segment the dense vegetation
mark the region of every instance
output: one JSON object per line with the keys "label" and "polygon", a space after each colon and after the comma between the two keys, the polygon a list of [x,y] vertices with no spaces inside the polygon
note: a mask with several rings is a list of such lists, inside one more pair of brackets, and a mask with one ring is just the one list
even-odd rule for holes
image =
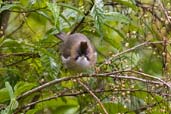
{"label": "dense vegetation", "polygon": [[[170,44],[171,30],[171,5],[170,0],[50,0],[0,0],[0,90],[0,114],[18,114],[22,113],[31,114],[101,114],[108,114],[170,114],[171,112],[171,75],[171,48]],[[61,41],[54,36],[59,32],[74,33],[82,33],[86,35],[95,46],[98,53],[98,60],[95,69],[88,73],[79,74],[71,72],[65,69],[62,64],[59,52],[59,45]]]}

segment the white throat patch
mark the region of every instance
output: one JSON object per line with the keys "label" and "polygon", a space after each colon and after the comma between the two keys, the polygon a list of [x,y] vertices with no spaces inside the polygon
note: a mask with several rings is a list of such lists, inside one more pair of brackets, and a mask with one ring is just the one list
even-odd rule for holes
{"label": "white throat patch", "polygon": [[83,68],[86,68],[90,66],[90,61],[88,61],[86,57],[82,56],[80,58],[79,56],[77,60],[76,61],[77,65]]}

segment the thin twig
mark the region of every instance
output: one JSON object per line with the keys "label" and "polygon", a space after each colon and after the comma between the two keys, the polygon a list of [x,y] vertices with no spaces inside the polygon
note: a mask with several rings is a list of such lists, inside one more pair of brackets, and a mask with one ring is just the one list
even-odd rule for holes
{"label": "thin twig", "polygon": [[35,58],[35,57],[39,57],[41,56],[37,53],[25,52],[21,52],[19,53],[0,53],[0,59],[3,58],[11,57],[12,56],[16,56],[23,57],[27,56]]}
{"label": "thin twig", "polygon": [[22,62],[27,60],[31,58],[32,57],[26,57],[28,58],[24,58],[20,60],[14,62],[6,65],[3,66],[6,67],[7,67],[15,65]]}
{"label": "thin twig", "polygon": [[[11,33],[7,34],[7,37],[11,36],[13,34],[21,28],[22,28],[26,21],[26,19],[22,20],[22,21],[19,26],[14,29]],[[27,17],[31,14],[28,13],[24,16]]]}
{"label": "thin twig", "polygon": [[168,13],[168,11],[164,8],[163,3],[159,0],[158,1],[158,2],[162,9],[164,13],[166,18],[167,18],[167,20],[169,23],[170,25],[171,23],[170,17],[171,18]]}
{"label": "thin twig", "polygon": [[84,87],[95,99],[97,101],[104,112],[105,114],[109,114],[108,113],[104,106],[101,102],[99,98],[90,90],[87,86],[78,79],[78,81],[77,79],[78,83]]}
{"label": "thin twig", "polygon": [[45,7],[35,8],[36,9],[24,10],[23,8],[23,11],[17,10],[10,10],[10,12],[23,13],[29,13],[34,12],[44,9],[48,8],[47,7],[46,5]]}
{"label": "thin twig", "polygon": [[76,26],[67,34],[72,34],[73,33],[79,28],[84,21],[86,17],[90,12],[93,7],[93,5],[92,3],[89,9],[82,18],[80,22],[76,24]]}
{"label": "thin twig", "polygon": [[144,42],[140,44],[128,49],[116,54],[113,56],[109,58],[103,63],[99,65],[99,68],[106,64],[106,61],[110,61],[115,58],[121,55],[132,51],[138,48],[146,45],[155,44],[160,44],[164,42],[162,41],[151,42],[145,41],[147,42]]}
{"label": "thin twig", "polygon": [[129,71],[131,72],[142,75],[146,77],[147,77],[157,80],[161,82],[165,85],[171,89],[171,85],[168,84],[168,83],[157,77],[155,77],[151,75],[141,72],[132,70]]}
{"label": "thin twig", "polygon": [[151,5],[146,5],[137,0],[135,1],[136,3],[136,5],[144,10],[145,10],[151,13],[155,18],[161,22],[162,22],[161,18],[156,14],[159,12],[155,13],[153,9],[155,8],[150,6]]}

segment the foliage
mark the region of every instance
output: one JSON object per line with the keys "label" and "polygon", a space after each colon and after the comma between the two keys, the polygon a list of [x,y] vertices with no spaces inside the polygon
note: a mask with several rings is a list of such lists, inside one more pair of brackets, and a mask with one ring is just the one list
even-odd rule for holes
{"label": "foliage", "polygon": [[[170,75],[171,71],[170,62],[170,39],[171,35],[170,0],[91,0],[41,0],[22,0],[9,2],[11,0],[0,0],[0,82],[0,114],[16,114],[20,113],[33,114],[85,114],[99,113],[118,114],[124,113],[133,114],[143,113],[160,114],[167,114],[171,113],[170,100],[170,91],[171,87],[170,82]],[[93,74],[75,74],[65,69],[61,63],[59,51],[59,45],[60,41],[54,35],[59,32],[73,33],[78,32],[85,34],[95,46],[98,53],[98,61],[95,70]],[[3,15],[4,12],[9,12],[10,16],[8,21],[7,15]]]}

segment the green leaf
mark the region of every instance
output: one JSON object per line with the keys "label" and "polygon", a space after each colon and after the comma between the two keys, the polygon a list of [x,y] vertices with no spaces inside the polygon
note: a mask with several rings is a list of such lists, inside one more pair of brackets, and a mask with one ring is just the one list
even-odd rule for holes
{"label": "green leaf", "polygon": [[23,82],[18,82],[15,86],[14,88],[15,92],[15,96],[18,96],[27,91],[31,89],[37,85],[33,83]]}
{"label": "green leaf", "polygon": [[59,20],[60,8],[56,3],[47,3],[47,5],[49,9],[52,13],[54,20],[55,25],[60,32],[60,24]]}
{"label": "green leaf", "polygon": [[125,103],[130,110],[134,110],[139,109],[139,108],[144,106],[145,105],[147,104],[144,102],[144,99],[141,99],[135,96],[130,96],[130,98],[131,102],[129,103]]}
{"label": "green leaf", "polygon": [[42,109],[49,107],[47,108],[52,108],[54,109],[54,113],[59,114],[76,114],[78,113],[79,105],[76,98],[72,97],[65,97],[65,101],[62,100],[62,98],[59,98],[47,101],[40,103],[35,106],[35,109],[31,110],[29,110],[27,114],[32,114],[38,111],[44,110]]}
{"label": "green leaf", "polygon": [[23,46],[21,45],[22,43],[16,40],[10,39],[6,39],[1,43],[1,47],[5,49],[3,50],[9,50],[7,51],[11,50],[13,53],[13,51],[18,52],[22,52],[23,50]]}
{"label": "green leaf", "polygon": [[56,30],[55,26],[54,28],[52,28],[46,31],[46,33],[43,39],[42,38],[42,43],[47,42],[49,42],[47,40],[53,41],[52,40],[47,38],[50,36],[50,37],[59,32],[60,31]]}
{"label": "green leaf", "polygon": [[137,8],[135,4],[131,3],[132,0],[115,0],[115,2],[119,3],[128,7],[132,8],[134,10],[138,9]]}
{"label": "green leaf", "polygon": [[55,61],[59,59],[53,54],[52,54],[54,50],[49,49],[45,50],[47,49],[41,49],[40,53],[41,57],[41,61],[43,66],[44,66],[44,72],[48,72],[48,73],[50,77],[48,77],[53,79],[57,78],[59,72],[60,66],[60,64],[59,64]]}
{"label": "green leaf", "polygon": [[103,34],[101,27],[102,29],[101,25],[102,26],[104,22],[104,18],[105,18],[103,14],[104,12],[103,7],[104,5],[102,0],[95,0],[95,3],[91,11],[90,10],[90,15],[93,17],[95,24],[96,29],[98,33],[102,36],[103,36],[102,32]]}
{"label": "green leaf", "polygon": [[18,106],[19,105],[18,101],[15,100],[17,99],[12,99],[14,100],[11,100],[10,104],[10,108],[11,110],[15,110]]}
{"label": "green leaf", "polygon": [[[103,24],[109,28],[107,29],[111,29],[118,33],[119,36],[120,34],[120,38],[121,36],[124,40],[125,36],[121,31],[120,31],[110,25],[107,24],[107,22]],[[108,23],[109,23],[109,22],[108,21]]]}
{"label": "green leaf", "polygon": [[48,14],[47,16],[47,13],[40,10],[36,11],[37,13],[51,21],[52,20],[49,16]]}
{"label": "green leaf", "polygon": [[113,25],[111,22],[111,24],[108,22],[110,25],[110,26],[107,24],[104,24],[101,29],[102,29],[104,37],[103,39],[114,47],[118,49],[121,49],[122,47],[122,43],[124,36],[121,32],[117,30],[113,27],[110,27],[111,26]]}
{"label": "green leaf", "polygon": [[18,4],[12,3],[14,4],[7,4],[7,3],[0,8],[0,13],[3,11],[12,9],[13,8],[21,8]]}
{"label": "green leaf", "polygon": [[8,91],[10,98],[13,99],[15,98],[12,87],[11,86],[9,83],[10,82],[5,82],[5,85]]}
{"label": "green leaf", "polygon": [[16,100],[12,87],[9,82],[5,82],[5,85],[10,97],[10,101],[11,100],[9,105],[7,106],[5,110],[1,111],[1,114],[12,114],[13,110],[15,110],[18,106],[18,102]]}
{"label": "green leaf", "polygon": [[56,5],[61,6],[77,11],[79,14],[79,15],[83,16],[84,14],[82,11],[75,7],[69,4],[59,3]]}
{"label": "green leaf", "polygon": [[103,10],[103,6],[104,6],[103,0],[95,0],[95,1],[94,5],[99,9]]}
{"label": "green leaf", "polygon": [[1,89],[0,90],[0,103],[2,103],[6,101],[9,101],[10,99],[10,98],[7,88],[3,88]]}
{"label": "green leaf", "polygon": [[141,53],[142,57],[140,62],[142,63],[140,64],[142,67],[144,72],[149,74],[157,76],[161,76],[162,74],[162,62],[161,58],[160,58],[155,55],[153,55],[153,52],[149,50],[142,51],[141,49]]}
{"label": "green leaf", "polygon": [[[122,105],[123,104],[117,103],[119,104],[115,103],[104,103],[104,106],[108,113],[111,114],[123,113],[127,111],[129,110]],[[97,108],[100,108],[101,112],[103,112],[101,108],[99,107]]]}
{"label": "green leaf", "polygon": [[[69,18],[68,20],[65,16],[61,14],[62,15],[60,15],[63,20],[69,25],[70,28],[71,26],[71,22],[70,24]],[[64,24],[62,25],[64,26]],[[64,28],[65,27],[63,27],[63,28]]]}
{"label": "green leaf", "polygon": [[117,12],[106,12],[108,13],[104,13],[105,19],[104,17],[105,21],[116,21],[125,23],[129,23],[130,21],[130,19],[126,16]]}

